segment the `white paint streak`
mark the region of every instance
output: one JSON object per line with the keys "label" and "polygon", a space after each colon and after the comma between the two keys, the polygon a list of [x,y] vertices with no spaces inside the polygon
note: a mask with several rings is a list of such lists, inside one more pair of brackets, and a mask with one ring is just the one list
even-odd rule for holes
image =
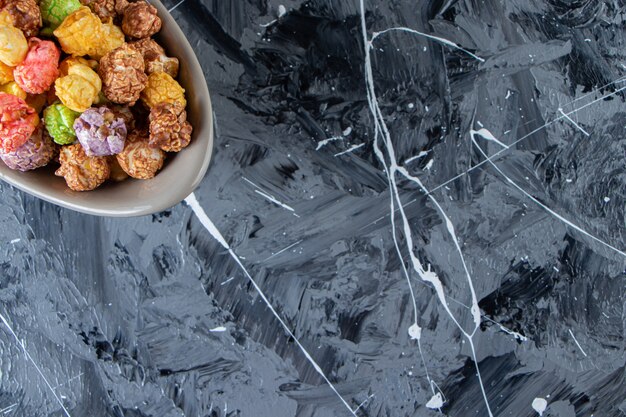
{"label": "white paint streak", "polygon": [[22,240],[19,238],[17,238],[12,240],[11,239],[10,243],[13,244],[20,242]]}
{"label": "white paint streak", "polygon": [[[371,40],[368,39],[365,17],[364,0],[360,0],[360,9],[361,27],[365,50],[365,63],[364,68],[369,108],[374,118],[375,129],[374,144],[374,152],[382,165],[387,175],[390,188],[390,208],[393,239],[399,256],[402,257],[395,231],[395,206],[394,199],[397,204],[402,222],[407,251],[410,257],[411,265],[422,281],[430,283],[434,288],[441,304],[455,324],[467,339],[471,347],[473,360],[476,365],[478,381],[489,416],[493,417],[486,394],[478,366],[474,344],[472,338],[480,322],[480,315],[471,278],[469,280],[472,296],[472,304],[471,311],[475,324],[474,328],[471,334],[465,331],[449,308],[441,281],[429,264],[424,267],[413,251],[414,245],[411,231],[408,219],[405,213],[396,181],[396,173],[402,170],[408,175],[407,171],[397,165],[397,161],[390,134],[379,106],[375,90],[370,52],[375,37],[391,30],[403,30],[433,39],[433,37],[411,29],[403,28],[393,28],[374,34]],[[402,262],[403,267],[409,286],[413,302],[415,322],[417,326],[417,310],[413,291],[406,268]],[[443,43],[460,49],[484,63],[484,60],[459,47],[447,40],[435,38]],[[379,137],[381,137],[390,161],[389,166],[379,146]],[[434,394],[435,392],[422,355],[422,361],[426,370],[426,374]],[[447,222],[448,232],[453,231],[451,222]],[[420,340],[418,338],[418,346],[422,354]],[[420,180],[415,177],[416,183],[421,184]],[[457,246],[459,245],[455,235],[454,239]]]}
{"label": "white paint streak", "polygon": [[283,16],[287,13],[286,7],[285,6],[281,4],[278,8],[278,16],[279,18]]}
{"label": "white paint streak", "polygon": [[379,32],[373,32],[370,42],[371,44],[379,36],[388,32],[395,31],[401,31],[415,34],[429,39],[461,51],[467,54],[477,60],[481,62],[485,62],[484,59],[476,55],[465,49],[453,42],[447,39],[431,35],[412,29],[404,27],[392,27]]}
{"label": "white paint streak", "polygon": [[221,326],[208,330],[211,332],[223,332],[227,331],[227,328],[223,326]]}
{"label": "white paint streak", "polygon": [[[552,121],[548,122],[525,135],[521,137],[509,145],[509,148],[500,150],[489,157],[485,160],[480,162],[463,172],[453,177],[439,185],[431,189],[429,193],[433,193],[449,184],[479,168],[481,166],[494,160],[499,158],[504,153],[516,145],[530,137],[536,133],[553,124],[565,118],[563,115],[553,119]],[[596,103],[603,101],[608,98],[616,95],[625,90],[626,90],[626,86],[624,86],[615,91],[594,100],[565,114],[570,116]],[[610,85],[622,80],[618,80],[606,85]],[[571,102],[573,103],[581,99],[581,97]]]}
{"label": "white paint streak", "polygon": [[170,13],[180,6],[180,5],[186,1],[187,0],[182,0],[170,9],[167,11]]}
{"label": "white paint streak", "polygon": [[408,164],[413,161],[421,158],[428,155],[430,151],[422,151],[417,155],[412,157],[406,160],[405,159],[404,165]]}
{"label": "white paint streak", "polygon": [[361,143],[361,144],[351,146],[350,148],[344,151],[337,153],[334,155],[335,157],[349,153],[353,152],[353,151],[362,147],[366,144],[365,143]]}
{"label": "white paint streak", "polygon": [[295,213],[294,209],[288,205],[278,200],[273,196],[269,194],[264,190],[260,187],[245,177],[242,177],[242,179],[250,184],[254,187],[256,188],[255,193],[257,193],[273,203],[286,209],[290,211]]}
{"label": "white paint streak", "polygon": [[482,128],[477,131],[476,131],[472,129],[470,130],[470,134],[473,138],[477,135],[487,140],[492,141],[504,148],[508,150],[509,146],[505,144],[500,141],[488,130],[484,128]]}
{"label": "white paint streak", "polygon": [[586,131],[576,122],[569,116],[565,113],[564,112],[562,108],[559,108],[558,110],[563,116],[566,119],[570,122],[578,129],[584,134],[589,137],[591,135]]}
{"label": "white paint streak", "polygon": [[304,240],[298,240],[298,241],[288,246],[273,254],[267,258],[262,262],[264,262],[274,257],[279,255],[279,254],[283,253],[293,247],[301,243]]}
{"label": "white paint streak", "polygon": [[345,138],[342,136],[336,136],[329,138],[319,141],[317,145],[316,150],[320,150],[323,146],[325,146],[329,143],[333,141],[339,140],[343,140]]}
{"label": "white paint streak", "polygon": [[543,398],[538,397],[533,400],[532,404],[532,408],[540,415],[538,416],[542,416],[546,409],[548,404],[546,400]]}
{"label": "white paint streak", "polygon": [[434,164],[434,159],[433,159],[429,160],[429,161],[424,168],[424,170],[430,170]]}
{"label": "white paint streak", "polygon": [[220,282],[220,286],[222,286],[232,281],[236,277],[232,276],[234,277],[231,277],[221,283]]}
{"label": "white paint streak", "polygon": [[193,211],[207,231],[224,247],[246,276],[268,308],[279,322],[287,334],[292,338],[309,362],[353,416],[358,417],[356,413],[338,391],[326,376],[321,368],[315,361],[293,332],[289,328],[286,323],[277,312],[265,294],[241,262],[239,258],[226,242],[222,235],[207,215],[203,208],[199,204],[193,192],[184,200]]}
{"label": "white paint streak", "polygon": [[626,253],[619,249],[591,234],[560,215],[542,203],[522,188],[510,178],[493,162],[489,159],[484,151],[472,137],[472,139],[474,144],[490,164],[493,167],[504,177],[506,181],[517,189],[534,202],[556,218],[562,222],[597,242],[614,251],[626,258]]}
{"label": "white paint streak", "polygon": [[281,202],[272,196],[263,192],[259,190],[255,190],[255,192],[264,197],[268,200],[275,204],[284,208],[289,211],[293,212],[295,211],[293,208],[286,204]]}
{"label": "white paint streak", "polygon": [[64,405],[60,397],[58,396],[48,380],[45,376],[40,368],[27,350],[23,342],[18,337],[9,323],[7,319],[0,313],[0,320],[2,321],[21,348],[23,352],[26,357],[34,366],[36,370],[43,380],[46,385],[52,393],[55,398],[61,407],[64,413],[67,417],[71,417],[69,412]]}
{"label": "white paint streak", "polygon": [[584,356],[586,357],[588,356],[576,338],[571,330],[572,329],[568,329],[568,331],[570,334],[575,343]]}

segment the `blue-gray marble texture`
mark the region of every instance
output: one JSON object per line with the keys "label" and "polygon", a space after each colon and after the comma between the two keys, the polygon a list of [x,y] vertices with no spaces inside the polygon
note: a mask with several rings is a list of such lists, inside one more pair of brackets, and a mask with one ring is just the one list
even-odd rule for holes
{"label": "blue-gray marble texture", "polygon": [[0,214],[0,417],[174,417],[485,416],[626,417],[626,224],[626,21],[625,0],[168,0],[166,4],[187,35],[204,68],[215,111],[215,150],[207,176],[189,200],[157,215],[125,219],[97,218],[56,207],[1,184]]}

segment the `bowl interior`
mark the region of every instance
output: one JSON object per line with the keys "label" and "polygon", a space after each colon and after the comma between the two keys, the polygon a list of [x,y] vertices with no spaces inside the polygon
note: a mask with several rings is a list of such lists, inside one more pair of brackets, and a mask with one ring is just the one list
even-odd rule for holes
{"label": "bowl interior", "polygon": [[211,103],[208,90],[202,69],[187,39],[165,7],[158,0],[151,0],[163,22],[162,30],[155,38],[166,50],[169,56],[176,56],[180,62],[179,82],[186,91],[188,119],[194,128],[190,145],[177,154],[169,154],[165,167],[151,180],[139,180],[129,179],[120,183],[108,182],[96,190],[85,192],[74,192],[67,187],[63,178],[54,176],[55,165],[24,173],[11,170],[0,161],[0,178],[26,192],[55,204],[78,211],[95,215],[121,217],[143,215],[161,211],[179,203],[197,187],[207,170],[211,157],[213,142],[213,124]]}

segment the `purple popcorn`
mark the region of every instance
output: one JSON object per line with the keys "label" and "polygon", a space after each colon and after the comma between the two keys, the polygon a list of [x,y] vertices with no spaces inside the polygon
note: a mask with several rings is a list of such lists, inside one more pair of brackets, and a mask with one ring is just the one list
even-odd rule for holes
{"label": "purple popcorn", "polygon": [[33,133],[31,137],[22,145],[14,151],[0,153],[0,158],[10,169],[22,171],[27,171],[36,169],[46,165],[54,158],[56,147],[48,134],[44,135],[41,123]]}
{"label": "purple popcorn", "polygon": [[76,119],[73,126],[78,139],[88,156],[101,156],[114,155],[120,153],[124,148],[125,141],[127,134],[127,129],[124,120],[108,108],[103,106],[98,108],[91,108],[82,113],[80,117]]}

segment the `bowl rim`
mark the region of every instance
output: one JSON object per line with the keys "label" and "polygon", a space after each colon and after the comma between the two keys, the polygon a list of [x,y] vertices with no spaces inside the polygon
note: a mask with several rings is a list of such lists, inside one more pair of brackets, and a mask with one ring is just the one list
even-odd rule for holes
{"label": "bowl rim", "polygon": [[[36,197],[59,206],[79,212],[92,215],[106,217],[134,217],[157,213],[177,205],[196,189],[204,177],[208,169],[213,152],[214,138],[214,119],[211,100],[206,80],[200,63],[193,48],[187,39],[184,33],[166,7],[158,0],[147,0],[157,8],[159,16],[175,38],[181,38],[186,41],[175,46],[188,50],[188,56],[185,63],[190,69],[190,79],[202,79],[200,83],[194,84],[193,88],[198,96],[205,98],[203,108],[199,112],[203,116],[208,116],[205,136],[207,144],[201,166],[187,187],[180,187],[174,190],[169,190],[172,194],[167,198],[163,198],[145,205],[138,204],[132,207],[127,207],[120,209],[101,208],[76,200],[59,198],[42,191],[39,187],[33,187],[22,181],[16,180],[0,170],[0,179],[18,189]],[[200,140],[200,136],[195,136],[194,140]],[[201,77],[194,77],[194,75],[201,75]],[[141,181],[131,179],[131,181]],[[89,193],[90,191],[80,193]]]}

